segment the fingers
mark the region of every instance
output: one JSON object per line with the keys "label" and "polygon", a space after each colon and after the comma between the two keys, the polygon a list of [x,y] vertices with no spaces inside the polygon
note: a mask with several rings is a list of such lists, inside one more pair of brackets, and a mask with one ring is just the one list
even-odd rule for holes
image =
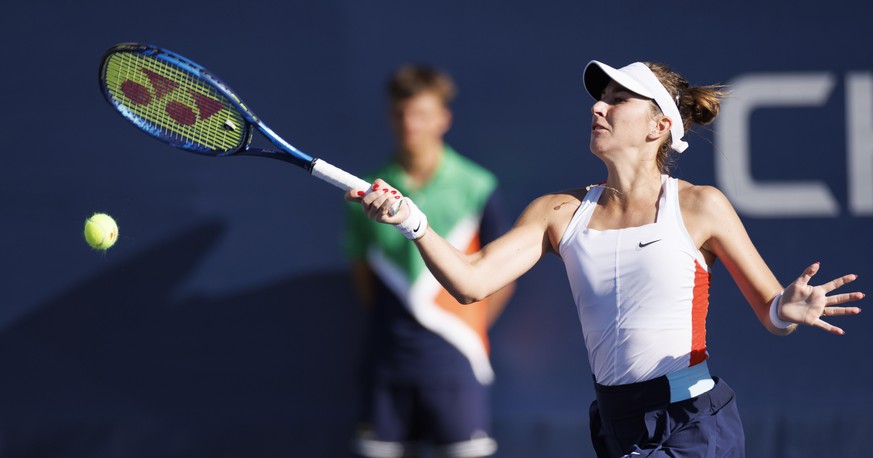
{"label": "fingers", "polygon": [[[845,335],[844,330],[823,320],[826,317],[834,317],[856,315],[860,313],[861,309],[857,307],[842,307],[828,306],[823,309],[821,316],[811,325],[836,335]],[[828,297],[828,304],[837,304],[860,299],[864,297],[863,293],[854,292],[836,295]]]}
{"label": "fingers", "polygon": [[383,208],[389,200],[391,200],[389,195],[379,189],[375,189],[362,198],[362,202],[364,205],[364,210],[370,218],[375,218],[381,215],[388,215],[388,208]]}
{"label": "fingers", "polygon": [[820,262],[816,262],[811,265],[807,267],[797,281],[804,285],[808,284],[811,279],[819,270],[820,266]]}
{"label": "fingers", "polygon": [[[369,188],[365,189],[350,189],[344,196],[346,200],[350,201],[361,202],[368,206],[373,204],[373,203],[380,195],[391,191],[391,188],[382,179],[378,179],[373,182]],[[372,194],[372,197],[365,201],[365,197]],[[399,194],[395,189],[392,195],[396,195]]]}
{"label": "fingers", "polygon": [[843,335],[846,333],[840,328],[832,325],[820,319],[813,323],[813,326],[836,335]]}
{"label": "fingers", "polygon": [[370,190],[363,197],[363,202],[367,205],[374,207],[381,207],[386,205],[390,207],[394,205],[402,199],[403,195],[382,180],[377,178],[372,185]]}
{"label": "fingers", "polygon": [[862,310],[858,307],[826,307],[823,311],[821,318],[828,317],[840,316],[853,315],[858,315]]}
{"label": "fingers", "polygon": [[365,189],[350,189],[345,195],[345,200],[359,202],[363,202],[363,198],[367,195],[377,190],[386,188],[387,184],[384,180],[376,179],[369,188]]}
{"label": "fingers", "polygon": [[860,300],[864,298],[866,294],[859,292],[854,292],[850,293],[836,294],[831,296],[827,296],[826,306],[830,306],[842,304],[848,302]]}
{"label": "fingers", "polygon": [[362,197],[366,194],[365,190],[351,189],[343,196],[346,201],[356,202],[360,202]]}
{"label": "fingers", "polygon": [[819,286],[827,292],[829,292],[841,287],[856,280],[859,277],[855,274],[848,274],[821,285]]}
{"label": "fingers", "polygon": [[384,180],[376,179],[368,190],[351,190],[346,195],[346,200],[361,202],[364,213],[370,218],[376,221],[395,224],[403,220],[407,212],[403,212],[401,204],[403,197],[401,193],[389,185]]}

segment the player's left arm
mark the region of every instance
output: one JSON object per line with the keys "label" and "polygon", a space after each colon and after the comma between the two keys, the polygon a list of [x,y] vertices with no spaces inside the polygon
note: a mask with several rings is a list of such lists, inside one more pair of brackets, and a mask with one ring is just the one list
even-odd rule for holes
{"label": "player's left arm", "polygon": [[[806,269],[803,274],[784,289],[756,249],[738,215],[724,194],[715,188],[707,186],[695,186],[685,183],[681,188],[680,199],[686,226],[702,251],[710,253],[722,261],[761,323],[770,332],[779,335],[789,334],[800,324],[815,326],[835,334],[844,334],[843,330],[822,320],[823,316],[853,315],[861,311],[856,307],[836,307],[836,305],[864,298],[863,294],[858,292],[828,295],[831,291],[855,280],[857,276],[852,274],[843,276],[818,286],[809,285],[810,278],[818,271],[819,264],[815,263]],[[781,292],[776,311],[779,319],[793,324],[785,329],[775,326],[770,317],[770,305]]]}

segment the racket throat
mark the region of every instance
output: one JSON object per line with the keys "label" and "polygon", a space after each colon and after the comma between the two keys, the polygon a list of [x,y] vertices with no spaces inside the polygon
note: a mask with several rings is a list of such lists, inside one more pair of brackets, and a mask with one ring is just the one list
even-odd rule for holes
{"label": "racket throat", "polygon": [[303,168],[309,173],[311,173],[313,166],[317,159],[313,158],[309,159],[300,158],[283,152],[255,147],[250,147],[244,151],[239,153],[241,155],[266,157],[275,159],[290,163]]}

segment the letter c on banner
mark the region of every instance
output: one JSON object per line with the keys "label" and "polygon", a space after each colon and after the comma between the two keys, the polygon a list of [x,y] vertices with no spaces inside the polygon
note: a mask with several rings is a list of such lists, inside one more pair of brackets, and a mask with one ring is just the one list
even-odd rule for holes
{"label": "letter c on banner", "polygon": [[739,77],[730,82],[731,96],[723,101],[718,121],[718,133],[716,137],[715,174],[718,185],[741,213],[757,217],[837,217],[840,210],[839,204],[823,181],[767,182],[755,181],[751,173],[750,118],[754,110],[763,107],[820,106],[825,104],[835,84],[835,77],[828,73],[785,74],[750,74]]}

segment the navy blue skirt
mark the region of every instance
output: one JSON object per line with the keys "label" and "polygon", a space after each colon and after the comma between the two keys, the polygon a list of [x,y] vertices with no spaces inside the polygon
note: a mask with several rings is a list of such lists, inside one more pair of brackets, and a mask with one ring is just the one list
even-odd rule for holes
{"label": "navy blue skirt", "polygon": [[735,399],[735,393],[724,381],[714,376],[715,385],[711,390],[696,397],[670,404],[670,386],[665,376],[645,382],[615,386],[595,385],[597,400],[592,403],[589,414],[592,440],[598,458],[639,457],[688,457],[701,458],[744,457],[744,434]]}

